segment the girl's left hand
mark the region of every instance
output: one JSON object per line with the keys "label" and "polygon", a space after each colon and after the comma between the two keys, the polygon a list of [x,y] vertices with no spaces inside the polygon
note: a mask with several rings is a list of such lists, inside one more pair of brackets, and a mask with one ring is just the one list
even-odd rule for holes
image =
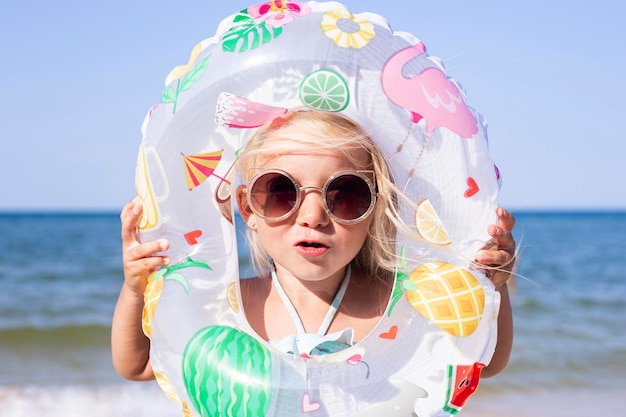
{"label": "girl's left hand", "polygon": [[498,220],[496,225],[490,225],[488,229],[488,234],[493,237],[477,252],[475,261],[478,267],[482,267],[486,274],[497,288],[506,283],[510,278],[516,262],[516,243],[512,234],[512,231],[515,224],[515,218],[510,212],[502,208],[497,208],[496,212]]}

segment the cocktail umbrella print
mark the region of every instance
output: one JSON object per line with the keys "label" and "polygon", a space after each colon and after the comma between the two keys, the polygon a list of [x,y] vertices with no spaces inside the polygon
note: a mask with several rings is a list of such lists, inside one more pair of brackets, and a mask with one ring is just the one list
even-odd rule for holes
{"label": "cocktail umbrella print", "polygon": [[181,152],[184,162],[187,187],[189,191],[200,185],[204,182],[212,175],[229,184],[229,181],[215,174],[214,172],[222,157],[222,150],[215,151],[201,154],[186,155]]}

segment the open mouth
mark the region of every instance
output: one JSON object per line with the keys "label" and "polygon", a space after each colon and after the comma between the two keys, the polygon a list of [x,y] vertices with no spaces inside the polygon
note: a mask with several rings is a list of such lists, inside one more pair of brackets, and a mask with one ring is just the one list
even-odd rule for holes
{"label": "open mouth", "polygon": [[297,245],[304,247],[311,248],[322,248],[326,247],[326,246],[320,243],[316,242],[301,242]]}

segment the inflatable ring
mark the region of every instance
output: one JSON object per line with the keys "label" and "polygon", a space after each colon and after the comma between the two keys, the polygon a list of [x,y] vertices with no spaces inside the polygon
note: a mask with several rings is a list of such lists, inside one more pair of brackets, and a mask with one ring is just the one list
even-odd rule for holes
{"label": "inflatable ring", "polygon": [[[499,298],[488,278],[471,266],[475,253],[488,238],[486,227],[495,221],[499,176],[488,152],[485,125],[480,115],[466,105],[463,93],[438,60],[428,55],[424,44],[412,34],[393,32],[384,18],[371,13],[352,14],[339,2],[272,1],[249,7],[223,20],[214,36],[195,46],[188,64],[177,67],[168,75],[160,102],[145,117],[136,174],[137,193],[145,208],[139,224],[142,239],[169,238],[171,265],[152,273],[145,293],[144,330],[151,339],[151,362],[158,381],[170,398],[181,402],[187,416],[392,416],[399,415],[438,416],[456,414],[477,387],[481,368],[489,363],[495,349]],[[400,212],[406,224],[418,230],[421,240],[398,236],[397,251],[400,258],[394,289],[384,317],[367,337],[351,348],[326,356],[296,357],[277,351],[251,329],[239,304],[239,250],[233,201],[237,154],[258,127],[291,109],[304,107],[345,114],[359,124],[374,140],[389,162],[396,184],[415,205],[401,200]]]}

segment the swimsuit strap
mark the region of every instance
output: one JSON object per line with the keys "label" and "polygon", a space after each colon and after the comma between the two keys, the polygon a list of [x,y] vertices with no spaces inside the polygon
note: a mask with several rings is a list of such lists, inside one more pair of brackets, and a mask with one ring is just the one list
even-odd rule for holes
{"label": "swimsuit strap", "polygon": [[[322,336],[325,335],[343,299],[345,293],[348,287],[351,275],[351,267],[348,263],[343,280],[325,317],[321,324],[317,334]],[[278,279],[274,270],[272,270],[271,273],[273,283],[278,293],[289,313],[296,328],[298,333],[302,334],[306,333],[301,320],[295,308],[282,287]]]}

